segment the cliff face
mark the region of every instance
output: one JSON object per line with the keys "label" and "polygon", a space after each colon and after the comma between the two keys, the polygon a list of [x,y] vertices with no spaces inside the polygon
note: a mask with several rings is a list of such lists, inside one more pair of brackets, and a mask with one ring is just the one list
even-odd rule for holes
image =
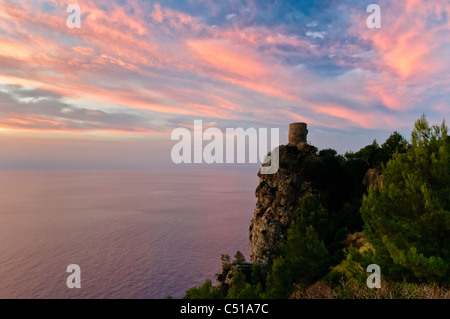
{"label": "cliff face", "polygon": [[[249,227],[249,238],[251,249],[251,256],[252,262],[256,262],[262,264],[270,264],[276,255],[279,244],[286,241],[288,227],[293,219],[294,212],[298,206],[300,198],[307,192],[318,193],[312,189],[310,183],[304,178],[302,165],[298,165],[300,159],[304,161],[306,156],[308,160],[315,160],[317,149],[313,146],[301,142],[298,146],[288,145],[280,146],[279,151],[279,159],[280,167],[277,173],[272,175],[264,175],[259,172],[260,182],[255,193],[257,200],[254,216]],[[321,194],[316,194],[319,198]]]}

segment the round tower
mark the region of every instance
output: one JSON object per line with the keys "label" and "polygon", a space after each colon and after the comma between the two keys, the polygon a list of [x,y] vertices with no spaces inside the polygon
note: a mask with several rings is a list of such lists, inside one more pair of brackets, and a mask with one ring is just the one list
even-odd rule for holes
{"label": "round tower", "polygon": [[307,143],[307,136],[308,132],[306,123],[291,123],[289,126],[289,144],[297,146],[301,143]]}

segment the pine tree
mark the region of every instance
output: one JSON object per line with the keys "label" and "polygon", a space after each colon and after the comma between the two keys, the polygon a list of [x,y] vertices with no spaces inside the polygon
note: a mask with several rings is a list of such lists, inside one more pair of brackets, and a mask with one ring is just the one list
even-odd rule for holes
{"label": "pine tree", "polygon": [[450,149],[447,136],[447,128],[444,121],[441,126],[430,126],[423,115],[416,123],[412,135],[411,144],[404,154],[396,153],[383,169],[383,176],[382,185],[374,185],[363,199],[361,213],[364,224],[364,232],[376,251],[376,258],[384,274],[395,280],[412,280],[445,283],[450,283]]}

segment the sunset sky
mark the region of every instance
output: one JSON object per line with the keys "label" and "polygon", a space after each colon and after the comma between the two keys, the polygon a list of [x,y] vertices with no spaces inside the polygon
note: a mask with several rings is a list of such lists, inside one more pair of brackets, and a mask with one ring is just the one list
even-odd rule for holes
{"label": "sunset sky", "polygon": [[[424,112],[431,123],[439,123],[450,114],[450,1],[444,0],[366,1],[362,0],[286,1],[232,0],[227,1],[193,0],[146,1],[140,0],[76,0],[70,1],[0,0],[0,168],[40,167],[45,168],[77,167],[98,168],[158,167],[170,161],[171,131],[178,127],[192,128],[194,120],[203,120],[205,127],[280,127],[281,142],[286,142],[288,123],[301,121],[309,124],[309,141],[320,148],[333,148],[339,151],[356,150],[376,139],[381,143],[396,129],[408,138],[415,120]],[[372,3],[381,5],[382,29],[368,29],[366,7]],[[69,29],[66,25],[68,3],[80,5],[82,17],[80,29]]]}

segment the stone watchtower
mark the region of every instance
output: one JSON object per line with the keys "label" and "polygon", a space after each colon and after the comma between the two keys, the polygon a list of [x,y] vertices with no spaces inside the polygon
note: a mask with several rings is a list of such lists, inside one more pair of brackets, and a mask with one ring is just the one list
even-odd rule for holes
{"label": "stone watchtower", "polygon": [[307,144],[307,136],[308,132],[306,123],[291,123],[289,126],[289,145],[297,146],[301,146],[302,145]]}

